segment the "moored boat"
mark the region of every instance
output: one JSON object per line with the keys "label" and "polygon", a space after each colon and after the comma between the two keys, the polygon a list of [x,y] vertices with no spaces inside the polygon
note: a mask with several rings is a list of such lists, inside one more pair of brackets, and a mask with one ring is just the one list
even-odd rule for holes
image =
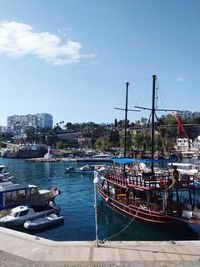
{"label": "moored boat", "polygon": [[10,180],[14,178],[14,175],[12,175],[8,172],[1,172],[0,175],[0,182],[5,182]]}
{"label": "moored boat", "polygon": [[82,166],[79,168],[69,167],[65,168],[65,173],[79,173],[84,174],[93,173],[93,172],[95,168],[95,166],[93,166],[86,164],[87,165]]}
{"label": "moored boat", "polygon": [[[152,130],[151,139],[151,159],[140,159],[126,158],[126,132],[127,114],[128,108],[126,102],[125,115],[125,135],[124,158],[118,159],[112,159],[114,164],[108,170],[102,171],[96,170],[94,182],[96,185],[98,192],[108,205],[117,211],[134,220],[156,224],[191,223],[200,224],[200,189],[194,185],[194,179],[190,179],[189,175],[186,180],[174,176],[169,172],[155,171],[154,165],[174,161],[170,159],[156,160],[154,150],[154,141],[155,127],[154,123],[155,115],[155,88],[156,76],[153,75],[152,109],[144,108],[143,109],[151,110],[151,126]],[[142,162],[151,164],[151,168],[146,172],[133,167]],[[139,109],[143,107],[135,107]],[[115,165],[119,163],[119,167]],[[128,99],[127,94],[125,99]]]}
{"label": "moored boat", "polygon": [[6,169],[6,165],[2,164],[0,164],[0,172],[1,172]]}
{"label": "moored boat", "polygon": [[39,189],[36,185],[22,184],[17,184],[10,182],[12,181],[8,181],[6,182],[1,182],[0,185],[0,210],[12,208],[21,205],[29,205],[29,206],[37,208],[38,207],[42,207],[46,206],[49,202],[54,200],[56,196],[60,195],[60,191],[58,188],[50,189]]}
{"label": "moored boat", "polygon": [[[164,175],[148,173],[136,173],[132,167],[135,162],[139,162],[139,159],[131,159],[125,158],[123,159],[113,159],[114,164],[115,167],[103,172],[96,171],[95,174],[98,179],[97,189],[102,198],[106,201],[106,203],[119,212],[124,214],[130,218],[151,223],[165,224],[177,223],[194,222],[198,223],[200,218],[200,201],[199,203],[200,190],[195,187],[194,180],[189,181],[179,180],[177,186],[172,190],[168,189],[171,183],[172,178],[170,174],[162,173]],[[129,171],[124,172],[123,168],[116,167],[116,164],[126,165],[129,166]],[[153,163],[159,163],[155,159]]]}
{"label": "moored boat", "polygon": [[94,171],[94,167],[87,164],[88,165],[85,165],[83,166],[78,169],[76,169],[76,172],[84,174],[85,172],[85,174],[88,173],[93,173]]}
{"label": "moored boat", "polygon": [[63,216],[59,216],[56,214],[53,213],[48,215],[44,214],[43,216],[33,219],[29,220],[24,223],[24,227],[29,230],[37,230],[49,227],[54,226],[58,224],[60,224],[64,222],[64,218]]}
{"label": "moored boat", "polygon": [[0,218],[0,225],[4,227],[16,227],[22,225],[28,220],[35,219],[33,218],[38,218],[42,216],[47,216],[48,214],[57,213],[60,211],[60,208],[54,205],[47,207],[49,208],[42,211],[36,211],[32,208],[28,206],[25,206],[21,205],[23,206],[18,206],[12,209],[11,210],[10,214]]}

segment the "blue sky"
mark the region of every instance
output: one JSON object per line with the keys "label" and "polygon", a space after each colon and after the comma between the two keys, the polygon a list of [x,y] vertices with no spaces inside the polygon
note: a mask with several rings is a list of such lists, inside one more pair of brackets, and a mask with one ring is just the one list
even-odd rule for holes
{"label": "blue sky", "polygon": [[[60,121],[71,122],[86,122],[107,123],[114,122],[115,117],[119,120],[124,118],[124,112],[114,109],[114,107],[125,107],[125,83],[129,81],[129,108],[136,106],[151,106],[152,75],[157,74],[158,98],[158,107],[163,108],[196,111],[200,111],[199,102],[200,94],[199,90],[200,68],[200,0],[194,0],[73,0],[0,0],[0,75],[1,97],[0,125],[6,125],[7,116],[16,114],[21,115],[47,112],[53,115],[55,124]],[[149,117],[148,113],[142,112],[138,113],[130,112],[128,116],[130,121],[135,121],[142,116]]]}

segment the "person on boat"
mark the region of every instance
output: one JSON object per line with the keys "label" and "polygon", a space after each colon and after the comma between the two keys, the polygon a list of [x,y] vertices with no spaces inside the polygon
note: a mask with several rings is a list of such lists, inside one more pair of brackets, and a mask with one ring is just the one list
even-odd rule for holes
{"label": "person on boat", "polygon": [[161,175],[159,183],[161,188],[165,188],[166,186],[166,181],[163,175],[162,177]]}
{"label": "person on boat", "polygon": [[179,179],[179,171],[177,170],[177,166],[174,166],[173,175],[172,179],[172,183],[168,188],[168,189],[172,189],[177,187]]}

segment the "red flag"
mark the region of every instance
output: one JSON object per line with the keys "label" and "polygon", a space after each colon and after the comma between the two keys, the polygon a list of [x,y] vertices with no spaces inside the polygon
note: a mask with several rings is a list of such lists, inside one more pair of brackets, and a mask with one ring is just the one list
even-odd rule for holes
{"label": "red flag", "polygon": [[178,136],[181,137],[182,137],[182,135],[184,131],[183,127],[182,127],[180,115],[177,117],[178,127]]}

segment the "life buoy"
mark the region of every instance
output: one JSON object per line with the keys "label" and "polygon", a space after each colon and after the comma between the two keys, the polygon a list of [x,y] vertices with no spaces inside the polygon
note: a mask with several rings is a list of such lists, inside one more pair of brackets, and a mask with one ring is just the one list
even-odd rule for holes
{"label": "life buoy", "polygon": [[166,185],[166,181],[164,177],[161,177],[159,182],[161,187],[164,187]]}

